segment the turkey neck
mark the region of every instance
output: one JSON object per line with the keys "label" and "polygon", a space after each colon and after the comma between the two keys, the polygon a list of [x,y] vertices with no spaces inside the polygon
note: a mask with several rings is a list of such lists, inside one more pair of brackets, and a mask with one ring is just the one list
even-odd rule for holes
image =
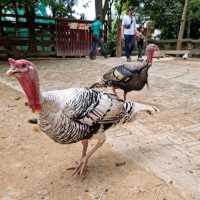
{"label": "turkey neck", "polygon": [[39,125],[42,131],[46,133],[48,135],[53,139],[55,140],[54,138],[57,131],[57,128],[60,127],[61,124],[67,120],[63,119],[62,120],[63,116],[61,110],[60,108],[59,110],[59,106],[56,102],[56,96],[52,95],[41,94],[42,104],[42,109],[40,113],[39,111]]}
{"label": "turkey neck", "polygon": [[150,66],[152,64],[154,51],[150,50],[147,52],[147,62]]}
{"label": "turkey neck", "polygon": [[41,110],[41,96],[39,83],[39,79],[37,71],[35,67],[34,68],[32,67],[28,72],[18,77],[18,76],[16,77],[23,89],[27,97],[28,101],[27,105],[32,109],[32,112],[40,112]]}
{"label": "turkey neck", "polygon": [[42,95],[41,93],[41,101],[42,109],[40,113],[38,114],[41,116],[48,118],[50,121],[54,119],[52,118],[56,118],[59,114],[60,116],[60,110],[61,110],[59,105],[56,100],[56,95],[52,95],[47,93],[43,93]]}

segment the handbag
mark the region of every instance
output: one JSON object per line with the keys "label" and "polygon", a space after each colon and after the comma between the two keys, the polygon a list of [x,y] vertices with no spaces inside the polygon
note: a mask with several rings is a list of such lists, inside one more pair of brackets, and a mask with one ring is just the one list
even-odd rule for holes
{"label": "handbag", "polygon": [[127,29],[131,29],[129,28],[131,27],[133,20],[131,16],[131,23],[127,25],[125,25],[123,26]]}

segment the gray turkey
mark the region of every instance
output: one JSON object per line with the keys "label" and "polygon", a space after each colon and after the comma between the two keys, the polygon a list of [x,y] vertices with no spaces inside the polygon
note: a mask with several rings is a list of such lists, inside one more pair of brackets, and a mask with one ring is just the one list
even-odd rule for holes
{"label": "gray turkey", "polygon": [[[81,141],[83,147],[81,159],[77,167],[75,168],[74,175],[82,175],[86,168],[88,160],[95,151],[104,143],[105,139],[104,131],[113,125],[122,121],[124,122],[131,118],[132,115],[137,112],[143,110],[151,112],[157,111],[156,107],[145,105],[130,101],[124,102],[118,99],[115,95],[85,88],[71,88],[64,90],[41,92],[39,85],[39,79],[36,67],[33,63],[27,60],[15,60],[10,58],[9,61],[10,67],[6,75],[15,77],[19,82],[24,91],[28,100],[27,105],[31,108],[33,112],[37,112],[39,114],[38,125],[43,132],[56,142],[62,144],[66,144],[75,143]],[[87,152],[88,140],[93,138],[97,139],[97,143],[91,150]]]}
{"label": "gray turkey", "polygon": [[159,49],[157,45],[153,44],[149,44],[146,48],[146,53],[147,59],[142,62],[140,62],[130,65],[132,64],[124,64],[116,66],[109,71],[103,75],[103,77],[101,81],[93,84],[90,88],[101,87],[112,87],[112,89],[115,95],[117,95],[116,90],[117,89],[122,89],[124,92],[124,100],[126,100],[126,97],[127,93],[133,90],[141,90],[145,85],[145,83],[148,87],[148,71],[152,64],[154,52]]}

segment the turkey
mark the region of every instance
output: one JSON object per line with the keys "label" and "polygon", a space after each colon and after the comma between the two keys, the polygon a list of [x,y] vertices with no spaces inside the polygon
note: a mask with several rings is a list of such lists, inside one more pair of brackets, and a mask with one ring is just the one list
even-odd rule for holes
{"label": "turkey", "polygon": [[[159,110],[156,107],[129,101],[125,102],[118,99],[115,95],[94,90],[95,89],[79,88],[72,88],[61,90],[42,92],[40,90],[39,83],[39,79],[36,66],[31,62],[27,60],[15,60],[10,58],[8,59],[10,67],[6,73],[8,76],[15,77],[19,82],[28,100],[27,105],[31,108],[32,112],[37,112],[39,115],[38,120],[38,124],[41,130],[48,136],[56,142],[62,144],[66,144],[75,143],[81,141],[83,147],[81,159],[73,174],[76,175],[83,175],[86,170],[88,160],[100,146],[104,143],[105,139],[104,131],[113,125],[118,123],[127,121],[133,114],[143,110],[152,113]],[[96,139],[97,143],[91,150],[87,152],[88,140],[93,138]]]}
{"label": "turkey", "polygon": [[93,84],[90,88],[101,87],[112,87],[113,92],[117,97],[116,89],[122,89],[124,92],[124,100],[126,100],[126,97],[127,93],[133,90],[141,90],[145,85],[145,83],[148,87],[148,69],[151,67],[153,59],[154,52],[159,49],[157,45],[153,44],[150,44],[146,47],[146,51],[147,59],[142,62],[139,62],[131,65],[129,64],[124,64],[116,66],[113,68],[108,72],[103,75],[103,79],[99,82]]}

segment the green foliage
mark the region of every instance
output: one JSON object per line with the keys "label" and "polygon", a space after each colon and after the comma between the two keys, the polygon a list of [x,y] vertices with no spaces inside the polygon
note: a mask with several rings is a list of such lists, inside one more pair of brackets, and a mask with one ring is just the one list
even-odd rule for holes
{"label": "green foliage", "polygon": [[132,6],[134,8],[138,7],[139,5],[140,0],[116,0],[114,1],[115,9],[116,9],[119,16],[122,14],[120,13],[126,13],[128,9],[129,6]]}
{"label": "green foliage", "polygon": [[200,17],[200,0],[190,0],[189,6],[188,19],[189,24],[190,28],[190,37],[195,39],[199,39],[200,37],[200,19],[199,21]]}
{"label": "green foliage", "polygon": [[[177,1],[171,0],[141,0],[142,4],[143,2],[144,7],[140,7],[139,12],[140,16],[149,16],[150,18],[153,22],[156,28],[160,29],[162,31],[161,38],[162,39],[173,39],[177,38],[178,33],[180,25],[180,22],[183,10],[184,4],[184,0],[175,0]],[[199,38],[200,36],[200,32],[198,31],[198,27],[200,27],[200,21],[199,23],[200,15],[200,0],[190,0],[189,2],[188,15],[188,20],[190,21],[189,25],[191,30],[190,35],[193,38]],[[185,36],[186,38],[186,34],[185,32]]]}
{"label": "green foliage", "polygon": [[117,41],[117,30],[121,27],[118,27],[120,23],[118,23],[120,19],[121,15],[127,13],[128,7],[131,6],[135,8],[136,7],[139,5],[139,0],[111,0],[110,2],[114,3],[115,10],[117,11],[117,17],[115,19],[112,23],[111,30],[109,30],[107,43],[107,47],[111,56],[115,56],[116,55]]}
{"label": "green foliage", "polygon": [[55,0],[44,0],[42,1],[46,4],[45,5],[49,6],[52,12],[54,17],[64,17],[73,18],[72,14],[76,11],[73,10],[73,7],[77,1],[78,0],[61,0],[57,1]]}
{"label": "green foliage", "polygon": [[17,5],[17,7],[25,7],[33,10],[37,5],[40,2],[44,3],[44,5],[49,6],[52,12],[54,17],[65,17],[72,18],[72,14],[76,11],[73,10],[73,7],[77,1],[78,0],[15,0],[17,1],[9,0],[1,0],[0,2],[0,6],[4,7],[4,10],[9,11],[7,10],[12,10],[16,7],[14,6]]}
{"label": "green foliage", "polygon": [[107,48],[109,52],[110,56],[112,56],[112,57],[116,55],[116,48],[117,32],[117,26],[116,19],[112,24],[112,28],[108,35],[107,44]]}
{"label": "green foliage", "polygon": [[176,0],[178,1],[170,0],[164,0],[166,1],[160,0],[143,0],[144,6],[143,8],[145,12],[144,13],[145,15],[150,16],[150,18],[154,23],[155,28],[160,29],[162,33],[161,36],[162,39],[170,39],[177,38],[177,34],[179,29],[181,16],[182,15],[183,5],[184,4],[183,0]]}
{"label": "green foliage", "polygon": [[189,9],[189,17],[190,19],[195,21],[195,20],[199,21],[200,17],[200,0],[190,0]]}

